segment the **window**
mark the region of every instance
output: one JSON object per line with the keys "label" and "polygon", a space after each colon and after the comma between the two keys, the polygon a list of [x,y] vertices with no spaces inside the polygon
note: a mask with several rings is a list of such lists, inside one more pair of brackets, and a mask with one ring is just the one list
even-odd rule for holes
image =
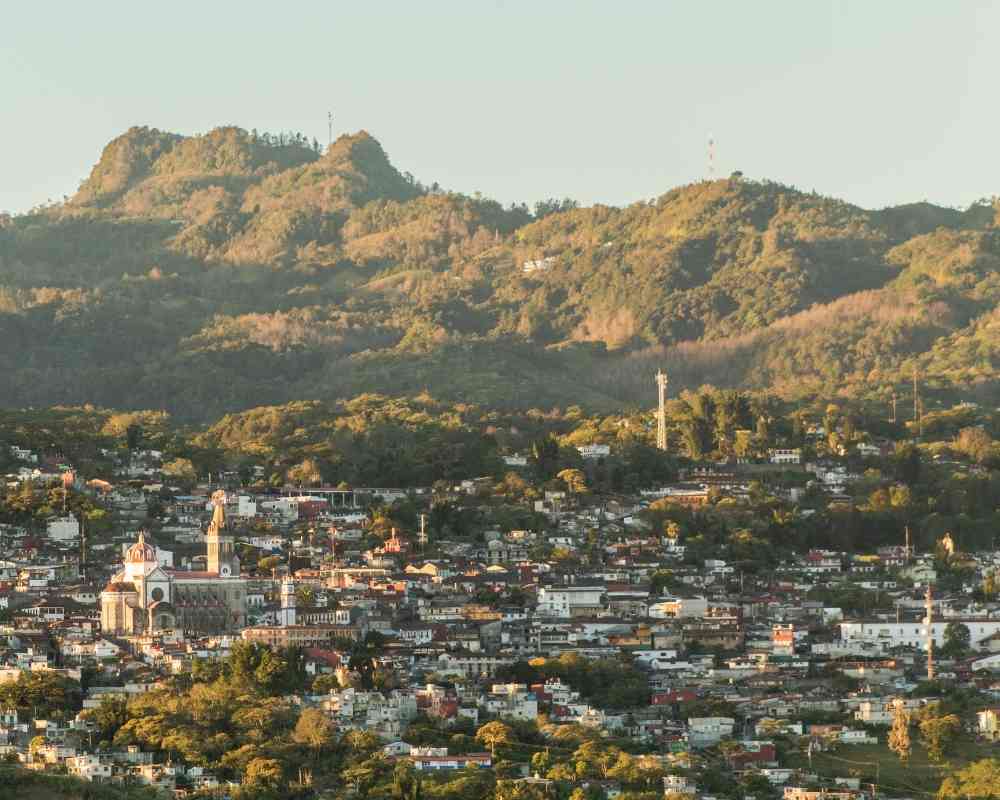
{"label": "window", "polygon": [[152,599],[156,602],[158,602],[162,600],[164,596],[163,588],[157,587],[152,590],[151,595]]}

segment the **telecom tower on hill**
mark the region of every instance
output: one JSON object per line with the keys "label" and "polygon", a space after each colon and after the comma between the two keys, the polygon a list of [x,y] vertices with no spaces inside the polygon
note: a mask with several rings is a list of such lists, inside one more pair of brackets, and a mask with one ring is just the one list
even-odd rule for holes
{"label": "telecom tower on hill", "polygon": [[658,388],[657,432],[657,448],[663,451],[667,450],[666,410],[665,412],[666,393],[668,382],[668,377],[662,370],[658,370],[655,377]]}

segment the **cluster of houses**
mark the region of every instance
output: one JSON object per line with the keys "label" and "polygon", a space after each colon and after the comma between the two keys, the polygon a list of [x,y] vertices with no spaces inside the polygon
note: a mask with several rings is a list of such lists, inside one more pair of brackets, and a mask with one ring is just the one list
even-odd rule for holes
{"label": "cluster of houses", "polygon": [[[91,493],[116,520],[110,535],[91,543],[76,516],[59,513],[39,532],[4,526],[0,534],[0,682],[27,672],[52,671],[78,680],[84,667],[102,671],[105,679],[85,692],[83,713],[63,720],[33,718],[23,710],[0,708],[0,757],[14,757],[30,769],[58,768],[96,782],[132,781],[172,790],[212,788],[219,782],[209,771],[136,749],[102,751],[86,740],[94,729],[84,713],[108,697],[146,692],[201,660],[223,658],[239,640],[303,649],[307,673],[324,688],[299,700],[326,713],[340,730],[366,730],[379,736],[389,757],[410,759],[418,770],[438,771],[491,766],[490,753],[454,753],[405,743],[407,727],[416,719],[479,725],[493,719],[575,724],[633,739],[675,764],[683,754],[731,743],[724,751],[733,771],[759,773],[791,800],[855,800],[867,791],[858,779],[828,782],[799,764],[782,763],[774,738],[791,737],[809,750],[882,743],[897,698],[915,709],[936,699],[910,696],[925,671],[928,642],[942,649],[955,622],[968,629],[968,651],[959,657],[937,657],[938,675],[992,697],[1000,690],[991,673],[1000,668],[1000,603],[974,601],[969,592],[939,593],[928,602],[926,587],[936,581],[934,558],[903,545],[860,554],[813,549],[748,582],[737,565],[717,556],[692,563],[682,538],[645,525],[642,511],[657,499],[697,505],[708,491],[746,492],[750,479],[715,467],[693,471],[676,484],[599,507],[575,505],[561,492],[534,502],[550,523],[540,530],[485,529],[476,538],[429,537],[424,527],[375,535],[366,508],[371,499],[429,501],[431,489],[329,487],[277,492],[203,486],[188,494],[165,493],[152,451],[128,469],[133,482],[72,484]],[[604,707],[562,680],[510,681],[515,663],[565,657],[627,660],[648,687],[642,702],[627,708]],[[128,628],[109,623],[107,609],[122,593],[156,585],[172,590],[191,583],[239,588],[240,613],[209,628],[196,614],[164,609],[171,597],[139,601]],[[380,669],[393,675],[392,688],[363,689],[348,665],[351,647],[378,634]],[[891,597],[891,606],[863,618],[810,596],[849,585]],[[1000,566],[1000,553],[964,556],[976,582]],[[697,778],[677,772],[662,787],[667,794],[700,794]],[[988,708],[971,722],[985,739],[1000,735],[999,711]],[[455,505],[478,490],[471,478],[446,490]],[[771,460],[778,469],[800,465],[797,451],[774,451]],[[259,568],[240,571],[239,548],[254,550]],[[156,529],[140,534],[139,525],[156,503]],[[580,449],[584,459],[607,455],[596,445]],[[841,484],[816,468],[815,479],[834,488]],[[598,558],[561,560],[589,548]],[[817,712],[839,721],[812,725]]]}

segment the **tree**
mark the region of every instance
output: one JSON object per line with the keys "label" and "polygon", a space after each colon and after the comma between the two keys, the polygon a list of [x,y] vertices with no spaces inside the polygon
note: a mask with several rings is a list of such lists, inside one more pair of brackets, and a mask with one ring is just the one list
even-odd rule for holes
{"label": "tree", "polygon": [[126,700],[120,697],[104,697],[98,706],[85,712],[86,719],[96,725],[101,740],[111,742],[117,732],[125,723],[128,719]]}
{"label": "tree", "polygon": [[540,775],[545,775],[551,766],[551,755],[548,749],[532,754],[531,760],[531,766],[533,773]]}
{"label": "tree", "polygon": [[322,476],[317,462],[313,459],[307,458],[297,465],[289,469],[287,475],[288,481],[294,485],[305,486],[309,486],[317,484],[322,481]]}
{"label": "tree", "polygon": [[378,665],[378,659],[382,652],[384,645],[384,637],[377,632],[373,631],[368,633],[363,641],[357,643],[353,649],[348,664],[348,669],[358,673],[362,688],[366,691],[370,691],[374,688],[375,676]]}
{"label": "tree", "polygon": [[895,454],[895,467],[896,477],[904,483],[910,486],[916,485],[920,477],[922,464],[920,450],[912,444],[902,444],[897,447]]}
{"label": "tree", "polygon": [[281,564],[282,560],[281,556],[276,555],[272,555],[260,559],[257,563],[257,570],[262,573],[267,573],[271,571]]}
{"label": "tree", "polygon": [[44,735],[37,735],[30,740],[29,747],[29,752],[34,760],[35,759],[39,758],[39,752],[46,746],[46,739]]}
{"label": "tree", "polygon": [[402,761],[397,764],[393,774],[392,796],[396,800],[421,800],[421,781],[420,776],[410,762]]}
{"label": "tree", "polygon": [[982,463],[988,460],[993,451],[993,439],[983,427],[964,427],[959,433],[955,442],[955,448],[977,463]]}
{"label": "tree", "polygon": [[939,762],[943,760],[945,754],[950,747],[961,727],[959,718],[954,714],[937,716],[932,713],[923,718],[919,725],[921,739],[931,759]]}
{"label": "tree", "polygon": [[559,459],[559,445],[551,435],[547,435],[534,441],[531,446],[531,457],[539,478],[545,480],[552,476],[556,469]]}
{"label": "tree", "polygon": [[259,757],[251,760],[246,766],[245,779],[247,783],[257,788],[276,790],[280,787],[283,779],[283,773],[281,764],[277,759]]}
{"label": "tree", "polygon": [[491,755],[495,760],[496,754],[496,748],[501,745],[508,745],[512,743],[513,739],[513,731],[509,726],[500,721],[492,721],[481,726],[476,733],[476,739],[481,742],[486,746],[490,748]]}
{"label": "tree", "polygon": [[942,783],[938,792],[938,800],[996,800],[1000,795],[1000,761],[993,759],[983,759],[972,763],[946,777]]}
{"label": "tree", "polygon": [[194,466],[191,460],[186,458],[177,458],[163,465],[162,469],[162,473],[166,476],[185,481],[193,481],[198,477]]}
{"label": "tree", "polygon": [[970,646],[971,638],[971,634],[969,629],[965,624],[953,621],[948,624],[944,631],[944,645],[941,651],[945,655],[954,657],[959,656],[966,652]]}
{"label": "tree", "polygon": [[296,602],[303,607],[312,607],[315,603],[315,590],[311,585],[303,584],[296,588]]}
{"label": "tree", "polygon": [[292,734],[292,740],[311,749],[316,759],[323,750],[332,744],[335,738],[336,730],[335,725],[323,711],[313,708],[306,708],[300,715]]}
{"label": "tree", "polygon": [[141,425],[137,423],[130,423],[126,429],[126,444],[129,451],[134,452],[140,445],[144,437],[144,433]]}
{"label": "tree", "polygon": [[26,713],[31,712],[37,718],[45,718],[56,713],[75,713],[80,707],[80,688],[79,683],[50,671],[21,672],[16,680],[0,682],[0,708],[16,708]]}
{"label": "tree", "polygon": [[907,764],[911,753],[911,741],[909,731],[910,717],[901,700],[897,699],[893,704],[892,726],[888,738],[888,748],[896,753],[901,763]]}
{"label": "tree", "polygon": [[993,571],[988,571],[984,577],[982,584],[982,591],[987,600],[991,600],[997,592],[997,582],[996,573]]}
{"label": "tree", "polygon": [[568,491],[573,494],[584,494],[587,490],[586,477],[582,471],[574,468],[566,469],[559,472],[556,477],[564,483]]}

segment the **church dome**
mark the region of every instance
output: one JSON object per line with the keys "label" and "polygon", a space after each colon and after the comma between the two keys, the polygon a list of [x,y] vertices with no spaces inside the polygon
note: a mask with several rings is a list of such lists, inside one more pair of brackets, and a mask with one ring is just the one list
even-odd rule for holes
{"label": "church dome", "polygon": [[143,563],[156,562],[156,549],[145,541],[144,534],[140,532],[138,541],[128,549],[125,559],[127,563]]}

